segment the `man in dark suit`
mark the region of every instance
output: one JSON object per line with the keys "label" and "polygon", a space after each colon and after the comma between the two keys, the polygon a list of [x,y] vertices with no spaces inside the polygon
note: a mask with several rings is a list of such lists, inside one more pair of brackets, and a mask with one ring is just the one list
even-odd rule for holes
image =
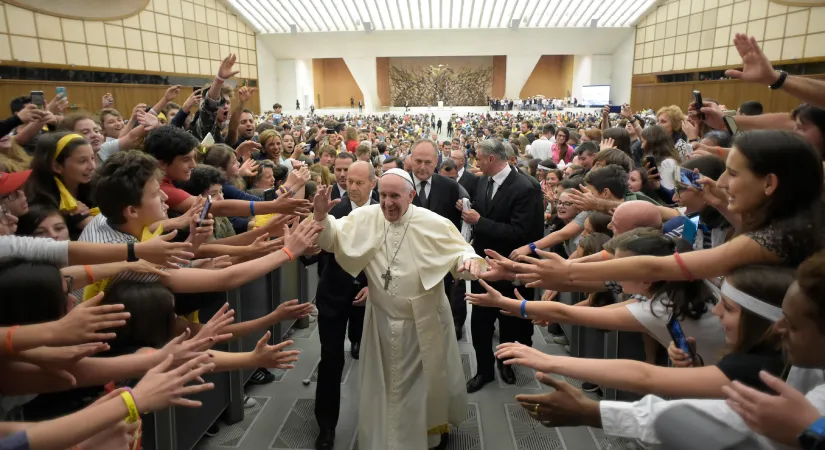
{"label": "man in dark suit", "polygon": [[479,177],[466,169],[466,158],[464,150],[453,150],[451,153],[451,158],[455,161],[458,168],[457,180],[460,185],[463,186],[468,193],[471,201],[475,201],[476,197],[476,193]]}
{"label": "man in dark suit", "polygon": [[[416,194],[413,200],[414,205],[428,209],[451,221],[460,232],[461,226],[460,212],[454,206],[460,198],[460,185],[453,179],[436,173],[436,164],[441,154],[438,150],[435,142],[424,138],[413,143],[410,154],[407,158],[410,162],[411,175],[414,182]],[[462,339],[464,322],[466,319],[466,304],[463,297],[457,298],[451,294],[455,283],[452,275],[448,272],[444,279],[445,293],[450,301],[454,324],[458,339]]]}
{"label": "man in dark suit", "polygon": [[[323,264],[317,291],[316,302],[318,309],[318,327],[321,344],[321,360],[319,364],[316,391],[315,414],[320,430],[316,443],[316,450],[333,450],[340,405],[340,384],[345,362],[344,355],[344,340],[347,333],[351,344],[351,352],[354,359],[359,359],[360,343],[365,311],[364,304],[368,296],[367,278],[363,272],[354,278],[340,267],[331,253],[321,252],[318,265]],[[368,162],[354,162],[348,169],[347,180],[347,193],[341,198],[341,202],[333,207],[329,213],[336,218],[347,216],[353,209],[370,204],[378,204],[369,196],[376,183],[374,168]]]}
{"label": "man in dark suit", "polygon": [[347,179],[349,166],[356,161],[355,155],[345,151],[342,152],[338,153],[334,161],[333,172],[335,178],[336,184],[332,189],[331,198],[333,200],[341,198],[347,193]]}
{"label": "man in dark suit", "polygon": [[411,162],[411,173],[417,194],[413,200],[414,205],[428,209],[451,221],[460,230],[461,223],[460,218],[460,212],[456,210],[454,206],[459,198],[459,187],[457,182],[447,177],[435,173],[439,154],[435,143],[427,139],[420,139],[413,144],[409,158]]}
{"label": "man in dark suit", "polygon": [[[508,164],[506,151],[503,143],[496,139],[479,141],[476,147],[478,163],[483,175],[479,180],[476,199],[472,209],[462,211],[462,220],[474,226],[473,247],[478,254],[483,254],[487,248],[508,256],[512,250],[541,238],[543,234],[543,203],[540,190],[516,169]],[[493,366],[496,361],[502,381],[508,384],[514,384],[516,380],[513,368],[495,360],[493,353],[493,336],[495,321],[499,321],[500,342],[519,342],[528,346],[532,345],[533,326],[529,320],[501,314],[497,308],[472,307],[471,328],[478,370],[475,376],[467,382],[467,389],[470,393],[478,391],[486,384],[495,379]],[[510,281],[490,282],[490,285],[500,292],[510,296],[516,286]],[[527,299],[533,299],[533,290],[518,286],[520,293]],[[472,292],[479,293],[486,291],[476,282],[472,283]]]}

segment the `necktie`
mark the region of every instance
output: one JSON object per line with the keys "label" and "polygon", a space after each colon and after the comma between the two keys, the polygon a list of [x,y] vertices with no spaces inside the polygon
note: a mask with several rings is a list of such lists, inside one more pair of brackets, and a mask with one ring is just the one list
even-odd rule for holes
{"label": "necktie", "polygon": [[426,193],[426,191],[427,181],[425,180],[420,182],[420,190],[419,194],[422,207],[427,208],[428,208],[428,197]]}
{"label": "necktie", "polygon": [[488,203],[492,201],[494,191],[494,187],[495,183],[493,179],[491,177],[488,182],[487,191],[487,199]]}

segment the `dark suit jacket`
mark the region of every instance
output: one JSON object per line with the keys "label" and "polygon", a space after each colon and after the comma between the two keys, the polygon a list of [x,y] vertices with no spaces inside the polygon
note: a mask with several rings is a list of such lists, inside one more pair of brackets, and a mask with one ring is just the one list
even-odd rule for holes
{"label": "dark suit jacket", "polygon": [[[460,230],[461,222],[461,214],[455,206],[460,197],[459,192],[459,186],[456,181],[444,176],[434,173],[432,177],[432,184],[428,198],[428,209],[449,220]],[[422,206],[420,197],[416,194],[413,200],[413,204],[420,207]],[[412,178],[415,175],[411,174]]]}
{"label": "dark suit jacket", "polygon": [[[342,198],[338,188],[337,181],[333,187],[331,195],[331,200],[336,200],[334,199]],[[376,187],[372,192],[371,195],[372,200],[375,202],[379,202],[379,198],[377,184]]]}
{"label": "dark suit jacket", "polygon": [[533,183],[530,178],[511,166],[511,172],[497,191],[489,205],[486,196],[489,177],[485,176],[480,177],[477,187],[477,196],[474,203],[474,208],[481,216],[474,228],[473,246],[477,254],[484,255],[484,249],[491,249],[507,257],[514,249],[543,238],[543,199],[540,186],[537,182]]}
{"label": "dark suit jacket", "polygon": [[462,185],[466,190],[470,197],[471,201],[476,201],[476,195],[477,187],[480,177],[472,173],[466,168],[465,168],[462,176],[458,179],[458,183]]}
{"label": "dark suit jacket", "polygon": [[[323,251],[315,257],[301,257],[302,261],[307,265],[317,261],[319,265],[319,272],[320,278],[316,295],[316,303],[320,315],[327,317],[333,317],[346,314],[357,294],[363,287],[367,286],[367,277],[362,271],[355,279],[341,268],[335,259],[334,254]],[[353,209],[349,197],[345,193],[341,202],[333,207],[329,213],[337,219],[347,216]],[[370,205],[378,202],[370,201]]]}

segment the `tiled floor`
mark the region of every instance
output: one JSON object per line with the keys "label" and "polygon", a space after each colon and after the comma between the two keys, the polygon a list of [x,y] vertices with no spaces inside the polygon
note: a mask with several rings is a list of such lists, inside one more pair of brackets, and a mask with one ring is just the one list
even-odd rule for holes
{"label": "tiled floor", "polygon": [[[291,337],[302,352],[299,361],[294,369],[281,373],[278,381],[269,385],[248,387],[247,394],[257,399],[261,406],[246,409],[247,416],[243,422],[230,426],[223,425],[218,437],[204,438],[198,445],[197,450],[217,450],[231,448],[246,450],[258,450],[313,449],[318,430],[313,414],[316,374],[320,353],[320,346],[316,326],[313,322],[309,328],[297,331]],[[531,419],[513,398],[520,392],[539,392],[546,388],[535,380],[533,370],[518,367],[516,386],[506,385],[500,381],[488,384],[480,391],[470,395],[466,421],[451,430],[451,438],[448,448],[452,450],[632,450],[640,448],[634,443],[604,436],[600,431],[582,427],[558,429],[546,428]],[[336,449],[357,450],[356,440],[359,361],[352,359],[347,351],[342,390],[341,411],[336,437]],[[465,376],[468,380],[474,373],[475,360],[468,325],[463,339],[459,343]],[[545,330],[535,329],[534,346],[550,354],[565,354],[563,348],[550,340]]]}

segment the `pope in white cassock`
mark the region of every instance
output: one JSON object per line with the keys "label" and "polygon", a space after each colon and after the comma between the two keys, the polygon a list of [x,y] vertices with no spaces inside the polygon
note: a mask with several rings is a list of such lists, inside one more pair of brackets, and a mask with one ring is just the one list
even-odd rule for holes
{"label": "pope in white cassock", "polygon": [[398,168],[386,172],[379,181],[380,205],[359,207],[346,217],[336,219],[326,213],[335,202],[329,202],[329,188],[321,188],[314,201],[314,218],[325,227],[318,240],[320,248],[333,253],[339,265],[354,277],[363,270],[368,278],[370,289],[363,326],[358,439],[360,450],[418,450],[445,446],[449,424],[459,424],[465,419],[467,408],[466,387],[450,308],[442,283],[448,270],[459,278],[474,278],[486,268],[485,260],[478,256],[450,221],[426,209],[412,205],[415,190],[410,174]]}

